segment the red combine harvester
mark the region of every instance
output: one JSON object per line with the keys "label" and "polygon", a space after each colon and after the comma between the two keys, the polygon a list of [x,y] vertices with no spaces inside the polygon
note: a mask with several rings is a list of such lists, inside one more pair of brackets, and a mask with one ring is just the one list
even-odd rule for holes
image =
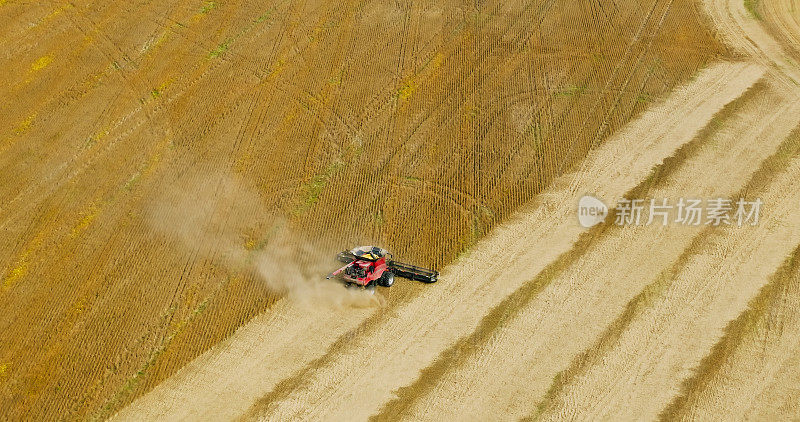
{"label": "red combine harvester", "polygon": [[359,287],[374,290],[375,286],[392,287],[395,275],[401,277],[426,283],[433,283],[437,281],[439,273],[435,271],[399,262],[393,260],[391,254],[384,249],[372,246],[361,246],[348,251],[344,251],[337,254],[337,259],[347,264],[325,277],[329,279],[336,277],[343,281],[347,287]]}

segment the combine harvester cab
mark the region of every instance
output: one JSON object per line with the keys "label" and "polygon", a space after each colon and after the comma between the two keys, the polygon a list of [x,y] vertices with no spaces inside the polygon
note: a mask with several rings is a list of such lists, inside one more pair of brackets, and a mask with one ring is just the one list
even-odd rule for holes
{"label": "combine harvester cab", "polygon": [[328,275],[327,279],[338,278],[344,282],[346,286],[355,286],[372,289],[377,285],[390,288],[393,284],[395,276],[401,277],[426,283],[435,283],[438,279],[439,272],[392,260],[392,255],[384,249],[372,246],[361,246],[348,251],[343,251],[337,254],[337,259],[346,265]]}

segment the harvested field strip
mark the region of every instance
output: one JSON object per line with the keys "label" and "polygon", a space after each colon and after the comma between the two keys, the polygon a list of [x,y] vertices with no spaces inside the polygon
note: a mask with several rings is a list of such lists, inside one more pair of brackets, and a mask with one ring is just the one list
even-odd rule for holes
{"label": "harvested field strip", "polygon": [[[796,248],[769,282],[749,304],[748,309],[726,327],[724,336],[713,348],[710,354],[704,358],[692,377],[684,382],[681,395],[675,398],[669,408],[660,416],[664,419],[681,420],[713,417],[734,418],[744,415],[761,418],[778,419],[780,415],[768,416],[763,412],[769,409],[768,402],[773,401],[779,403],[796,389],[796,384],[781,382],[787,374],[796,373],[799,368],[794,360],[799,348],[800,328],[800,272],[798,265],[800,248]],[[782,411],[791,412],[790,408]]]}
{"label": "harvested field strip", "polygon": [[[274,417],[337,418],[345,414],[366,417],[377,412],[390,397],[395,389],[413,382],[419,372],[430,364],[455,341],[473,331],[483,315],[572,246],[581,230],[572,219],[571,209],[581,192],[593,191],[604,197],[622,195],[647,175],[653,166],[693,137],[723,105],[733,100],[756,81],[762,73],[759,69],[740,65],[720,64],[703,72],[693,85],[679,91],[667,102],[649,112],[591,155],[581,170],[564,181],[565,188],[554,187],[529,211],[496,230],[482,245],[491,250],[477,248],[442,275],[442,279],[451,281],[437,285],[392,311],[393,319],[376,321],[377,327],[367,335],[354,338],[348,348],[333,356],[307,376],[306,384],[280,399],[251,410],[252,414]],[[352,366],[358,364],[353,355],[361,350],[370,350],[385,358],[357,371]],[[615,177],[613,186],[603,185],[610,161],[627,171]],[[701,102],[692,107],[677,107],[708,96],[694,90],[714,92],[722,96],[714,98],[713,104]],[[706,120],[698,120],[691,126],[677,115],[678,110],[692,110],[695,116],[704,116]],[[502,276],[503,283],[488,285],[463,274],[481,274],[489,278]],[[673,126],[658,118],[658,130],[650,126],[655,116],[669,116],[676,119]],[[732,71],[737,82],[727,86],[717,77]],[[426,325],[414,322],[422,309],[426,309]],[[515,270],[508,267],[511,262],[524,263],[525,267]],[[491,245],[505,245],[503,254]],[[630,142],[640,142],[639,147],[630,149]],[[394,349],[394,344],[407,344],[403,349]],[[546,249],[533,248],[529,245],[547,245]],[[390,345],[385,342],[386,338],[396,339]],[[627,151],[639,151],[628,156]],[[328,400],[336,396],[335,404]],[[402,341],[407,337],[415,341]]]}
{"label": "harvested field strip", "polygon": [[[338,336],[354,330],[372,310],[342,313],[338,318],[330,318],[331,309],[307,310],[297,309],[284,300],[270,309],[272,311],[254,319],[235,334],[190,364],[201,370],[194,373],[184,370],[160,384],[152,391],[120,412],[115,419],[138,419],[143,413],[156,417],[168,415],[180,418],[228,419],[241,415],[262,391],[268,391],[298,368],[296,362],[308,362],[325,353]],[[317,347],[310,347],[290,353],[286,353],[298,341],[306,342],[313,338]],[[175,408],[176,401],[182,401],[188,392],[199,399],[197,403],[179,408]],[[240,375],[230,378],[221,378],[221,374],[250,374],[259,372],[258,377],[245,377]],[[317,319],[317,324],[308,324],[308,319]]]}
{"label": "harvested field strip", "polygon": [[[602,330],[647,283],[651,270],[669,265],[702,229],[674,227],[665,230],[659,226],[598,229],[586,233],[580,243],[560,258],[560,262],[537,276],[487,315],[476,332],[455,345],[430,368],[413,384],[398,391],[398,399],[389,405],[380,416],[393,417],[401,412],[413,419],[427,419],[426,415],[454,416],[464,411],[481,419],[498,412],[519,417],[529,414],[544,395],[550,381],[601,334]],[[686,144],[631,192],[630,197],[675,199],[683,193],[731,195],[747,182],[751,173],[778,145],[782,135],[768,129],[769,125],[753,126],[752,118],[766,106],[774,106],[782,97],[759,84],[720,112],[692,142]],[[710,162],[719,168],[714,177],[703,176]],[[751,138],[762,140],[758,148],[742,140]],[[717,158],[722,150],[728,155],[724,161]]]}
{"label": "harvested field strip", "polygon": [[576,416],[602,418],[611,414],[628,418],[655,418],[676,394],[681,383],[720,337],[725,326],[739,314],[800,241],[800,213],[795,205],[800,197],[789,188],[800,172],[800,159],[795,158],[786,170],[774,176],[764,192],[757,194],[771,207],[764,212],[761,222],[755,227],[728,227],[721,230],[709,230],[708,235],[686,251],[683,264],[664,274],[629,305],[629,310],[616,323],[611,325],[604,340],[574,363],[570,371],[558,378],[546,402],[542,404],[540,418],[549,419]]}

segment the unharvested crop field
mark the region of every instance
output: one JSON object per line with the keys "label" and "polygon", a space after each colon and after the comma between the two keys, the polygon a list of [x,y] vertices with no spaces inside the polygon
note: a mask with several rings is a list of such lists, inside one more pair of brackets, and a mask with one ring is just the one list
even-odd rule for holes
{"label": "unharvested crop field", "polygon": [[[800,331],[800,188],[800,17],[797,0],[446,1],[222,0],[0,2],[0,419],[326,419],[629,419],[786,418],[800,413],[798,338]],[[586,192],[604,198],[759,197],[767,206],[756,227],[616,227],[607,223],[586,231],[575,221],[576,201]],[[321,281],[334,266],[333,252],[358,244],[380,244],[402,259],[442,270],[440,282],[431,286],[402,282],[370,298]]]}

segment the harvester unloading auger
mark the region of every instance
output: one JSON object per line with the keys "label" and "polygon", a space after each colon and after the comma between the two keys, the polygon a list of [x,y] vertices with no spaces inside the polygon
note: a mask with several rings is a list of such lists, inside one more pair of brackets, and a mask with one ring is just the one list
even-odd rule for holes
{"label": "harvester unloading auger", "polygon": [[372,246],[361,246],[348,251],[343,251],[337,254],[337,260],[347,264],[327,276],[328,280],[335,277],[341,279],[348,287],[353,286],[372,289],[377,285],[390,288],[394,283],[394,277],[397,276],[426,283],[435,283],[438,279],[439,272],[396,261],[392,257],[386,250]]}

